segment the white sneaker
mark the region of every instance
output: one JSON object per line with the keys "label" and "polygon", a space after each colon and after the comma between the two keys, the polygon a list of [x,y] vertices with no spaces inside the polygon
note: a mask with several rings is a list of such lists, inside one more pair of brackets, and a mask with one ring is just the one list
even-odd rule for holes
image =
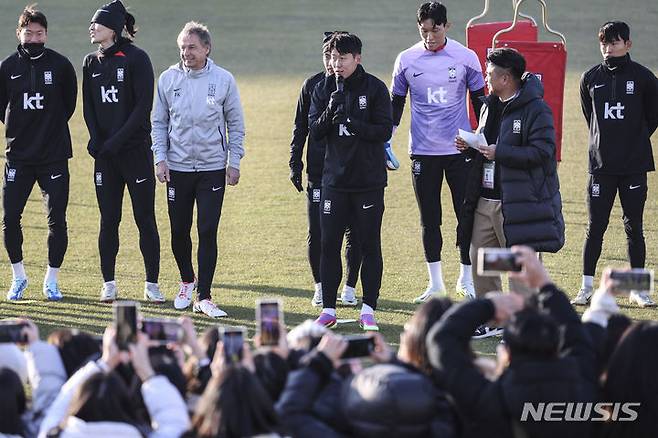
{"label": "white sneaker", "polygon": [[353,287],[349,289],[343,289],[340,297],[341,301],[344,306],[356,306],[358,305],[358,301],[355,295],[355,291]]}
{"label": "white sneaker", "polygon": [[180,310],[185,309],[190,306],[191,302],[192,302],[193,292],[196,287],[196,281],[190,283],[180,282],[179,291],[174,301],[174,308]]}
{"label": "white sneaker", "polygon": [[629,295],[629,301],[636,304],[642,308],[649,307],[653,307],[657,305],[649,296],[648,292],[644,291],[631,291]]}
{"label": "white sneaker", "polygon": [[429,286],[421,295],[414,299],[414,304],[418,304],[423,303],[432,298],[436,296],[445,295],[445,290],[439,289],[433,289]]}
{"label": "white sneaker", "polygon": [[474,287],[474,284],[472,280],[468,281],[461,279],[459,279],[456,286],[456,291],[468,299],[475,299],[476,295]]}
{"label": "white sneaker", "polygon": [[227,313],[220,309],[209,299],[205,299],[200,301],[195,301],[193,307],[193,312],[198,313],[203,313],[208,316],[212,318],[218,318],[227,316]]}
{"label": "white sneaker", "polygon": [[593,288],[589,287],[582,287],[576,296],[572,301],[571,299],[571,304],[576,305],[587,305],[589,302],[593,294]]}
{"label": "white sneaker", "polygon": [[313,297],[311,301],[312,306],[317,307],[323,307],[323,302],[322,289],[320,288],[316,288]]}
{"label": "white sneaker", "polygon": [[116,300],[118,292],[116,284],[110,283],[104,283],[101,291],[100,302],[108,303]]}
{"label": "white sneaker", "polygon": [[166,300],[157,283],[151,283],[145,285],[144,292],[144,299],[147,301],[158,304],[164,303]]}

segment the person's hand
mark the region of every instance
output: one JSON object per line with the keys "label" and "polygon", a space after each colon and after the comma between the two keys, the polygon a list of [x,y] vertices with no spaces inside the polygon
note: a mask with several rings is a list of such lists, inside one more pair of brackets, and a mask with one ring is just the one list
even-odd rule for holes
{"label": "person's hand", "polygon": [[460,152],[464,152],[469,149],[467,148],[469,147],[465,140],[459,136],[455,136],[455,146]]}
{"label": "person's hand", "polygon": [[[603,289],[604,290],[611,295],[615,296],[622,295],[628,295],[628,291],[621,290],[617,290],[616,287],[618,284],[618,280],[611,278],[611,273],[613,269],[607,266],[604,270],[601,276],[600,285],[599,289]],[[630,271],[630,267],[626,269],[614,269],[617,271]]]}
{"label": "person's hand", "polygon": [[26,341],[25,343],[29,345],[39,340],[39,332],[38,328],[34,322],[26,318],[18,318],[18,322],[27,325],[22,329],[22,333]]}
{"label": "person's hand", "polygon": [[374,339],[374,350],[370,353],[370,357],[376,362],[381,363],[389,362],[393,356],[393,352],[390,347],[386,342],[383,336],[379,333],[372,332],[368,335]]}
{"label": "person's hand", "polygon": [[328,106],[328,108],[331,114],[335,114],[339,106],[342,105],[344,106],[346,101],[344,92],[335,91],[331,94]]}
{"label": "person's hand", "polygon": [[302,175],[301,171],[299,171],[291,170],[290,175],[290,180],[295,188],[296,188],[298,192],[302,192],[303,190],[302,179]]}
{"label": "person's hand", "polygon": [[224,345],[221,340],[217,342],[214,356],[210,366],[212,376],[219,376],[226,366],[226,362],[224,350]]}
{"label": "person's hand", "polygon": [[119,363],[123,362],[122,353],[118,348],[116,341],[116,331],[115,326],[111,325],[105,329],[102,340],[102,354],[101,359],[107,366],[111,370],[115,368]]}
{"label": "person's hand", "polygon": [[165,160],[158,162],[156,165],[156,176],[159,182],[163,183],[168,182],[170,182],[170,172],[167,164]]}
{"label": "person's hand", "polygon": [[330,333],[328,333],[323,336],[318,345],[317,350],[322,353],[330,359],[336,369],[340,364],[341,357],[348,346],[348,341],[341,336]]}
{"label": "person's hand", "polygon": [[335,112],[332,118],[332,124],[335,125],[347,125],[348,123],[348,119],[346,113],[343,111],[337,111],[339,112]]}
{"label": "person's hand", "polygon": [[478,148],[479,152],[487,159],[489,160],[493,160],[495,159],[496,151],[496,144],[493,144],[489,145],[480,145]]}
{"label": "person's hand", "polygon": [[513,314],[524,308],[524,298],[519,294],[512,292],[508,293],[496,292],[490,292],[485,295],[485,298],[490,300],[493,302],[495,309],[494,321],[500,326],[504,326]]}
{"label": "person's hand", "polygon": [[128,347],[131,361],[133,368],[140,379],[143,382],[149,379],[155,374],[151,364],[148,352],[149,339],[146,334],[139,332],[137,335],[137,342],[134,344],[129,344]]}
{"label": "person's hand", "polygon": [[258,348],[265,348],[269,351],[273,352],[282,358],[287,360],[289,353],[289,349],[287,341],[287,331],[283,323],[279,323],[279,338],[277,346],[263,346],[261,343],[261,338],[260,334],[255,335],[253,339],[254,346]]}
{"label": "person's hand", "polygon": [[201,347],[198,342],[197,334],[192,320],[189,316],[178,317],[178,322],[180,323],[184,333],[182,341],[184,347],[187,346],[191,351],[192,355],[194,355],[197,359],[201,359],[207,357],[205,351]]}
{"label": "person's hand", "polygon": [[227,169],[226,174],[226,181],[228,185],[234,186],[238,184],[240,177],[240,170],[229,166]]}
{"label": "person's hand", "polygon": [[531,288],[539,289],[552,282],[545,268],[537,256],[537,253],[531,248],[526,246],[514,245],[511,249],[516,256],[516,261],[522,266],[522,270],[519,272],[509,272],[509,277],[517,280]]}

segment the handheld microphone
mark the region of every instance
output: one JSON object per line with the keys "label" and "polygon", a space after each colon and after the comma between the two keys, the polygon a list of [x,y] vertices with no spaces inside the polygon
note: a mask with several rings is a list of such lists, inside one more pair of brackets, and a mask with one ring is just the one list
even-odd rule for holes
{"label": "handheld microphone", "polygon": [[[342,93],[344,90],[344,78],[336,73],[336,89],[337,91]],[[345,112],[344,111],[344,106],[345,105],[341,104],[337,106],[337,113]]]}

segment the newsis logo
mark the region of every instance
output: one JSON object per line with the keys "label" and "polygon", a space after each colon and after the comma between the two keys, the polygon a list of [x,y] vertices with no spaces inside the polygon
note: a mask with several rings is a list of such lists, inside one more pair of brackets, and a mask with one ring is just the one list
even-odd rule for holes
{"label": "newsis logo", "polygon": [[613,421],[626,422],[631,422],[637,420],[638,416],[636,408],[640,406],[639,402],[634,403],[630,402],[623,403],[601,402],[596,403],[588,402],[566,402],[534,403],[526,402],[523,407],[520,422],[534,421],[559,422],[563,421],[578,422],[590,421],[603,422]]}

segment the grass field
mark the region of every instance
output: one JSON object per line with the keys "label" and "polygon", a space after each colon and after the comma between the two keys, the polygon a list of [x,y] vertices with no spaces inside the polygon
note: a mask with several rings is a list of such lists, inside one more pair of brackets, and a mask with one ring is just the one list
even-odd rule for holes
{"label": "grass field", "polygon": [[[296,99],[302,80],[320,69],[319,47],[323,30],[347,29],[359,34],[364,42],[364,66],[388,83],[395,55],[418,40],[413,17],[419,2],[388,0],[318,2],[309,0],[245,1],[213,1],[134,0],[129,3],[141,29],[136,43],[150,54],[157,74],[178,59],[174,40],[182,24],[193,18],[209,24],[214,37],[213,59],[235,73],[242,96],[247,128],[246,152],[239,186],[227,190],[219,238],[220,252],[213,293],[229,317],[222,322],[254,328],[254,299],[276,295],[284,298],[287,324],[293,326],[318,313],[310,304],[312,280],[306,259],[305,197],[295,191],[288,181],[288,148]],[[551,26],[567,35],[569,57],[564,116],[563,162],[560,167],[564,214],[567,225],[567,244],[558,254],[545,256],[545,262],[556,283],[573,295],[580,285],[581,252],[587,218],[585,199],[587,135],[578,100],[578,77],[585,68],[600,61],[595,33],[602,22],[616,17],[632,23],[633,57],[657,72],[658,54],[653,45],[657,36],[658,4],[651,0],[638,0],[628,3],[597,0],[577,1],[549,0]],[[84,149],[88,138],[80,105],[71,123],[75,152],[70,164],[72,177],[69,210],[69,246],[60,280],[66,299],[58,304],[43,301],[41,283],[46,264],[45,242],[47,229],[39,190],[34,190],[23,216],[25,264],[31,285],[22,303],[0,302],[0,317],[30,316],[45,333],[57,327],[78,327],[98,334],[111,318],[111,307],[97,303],[101,282],[97,244],[99,218],[92,180],[93,162]],[[415,307],[410,301],[425,289],[426,281],[418,214],[412,190],[408,160],[403,159],[402,169],[389,175],[383,233],[384,273],[378,316],[384,334],[393,344]],[[94,50],[87,38],[88,21],[99,4],[88,0],[43,0],[40,5],[50,20],[49,46],[69,56],[78,67],[85,53]],[[122,299],[141,299],[144,275],[131,208],[126,195],[116,276]],[[170,301],[162,306],[142,304],[146,315],[175,317],[180,314],[171,304],[179,279],[171,252],[164,186],[159,186],[156,203],[162,248],[161,285]],[[653,172],[649,178],[650,197],[644,213],[648,268],[658,268],[658,179]],[[618,205],[614,209],[599,266],[626,264],[625,240]],[[15,50],[14,28],[23,3],[9,0],[0,3],[0,52],[3,56]],[[465,21],[482,10],[480,1],[445,1],[453,27],[449,35],[463,42]],[[451,290],[458,275],[458,254],[453,247],[455,220],[450,213],[444,216],[444,276]],[[399,158],[406,156],[407,114],[393,144]],[[634,318],[658,319],[658,310],[623,309]],[[511,16],[510,2],[500,2],[489,18],[500,19]],[[12,277],[8,261],[0,271],[0,291],[6,290]],[[358,310],[338,309],[339,318],[357,318]],[[198,329],[216,323],[206,318],[195,317]],[[539,18],[536,4],[530,1],[526,11]],[[481,351],[492,352],[491,341],[477,344]],[[340,333],[358,331],[354,324],[339,328]]]}

